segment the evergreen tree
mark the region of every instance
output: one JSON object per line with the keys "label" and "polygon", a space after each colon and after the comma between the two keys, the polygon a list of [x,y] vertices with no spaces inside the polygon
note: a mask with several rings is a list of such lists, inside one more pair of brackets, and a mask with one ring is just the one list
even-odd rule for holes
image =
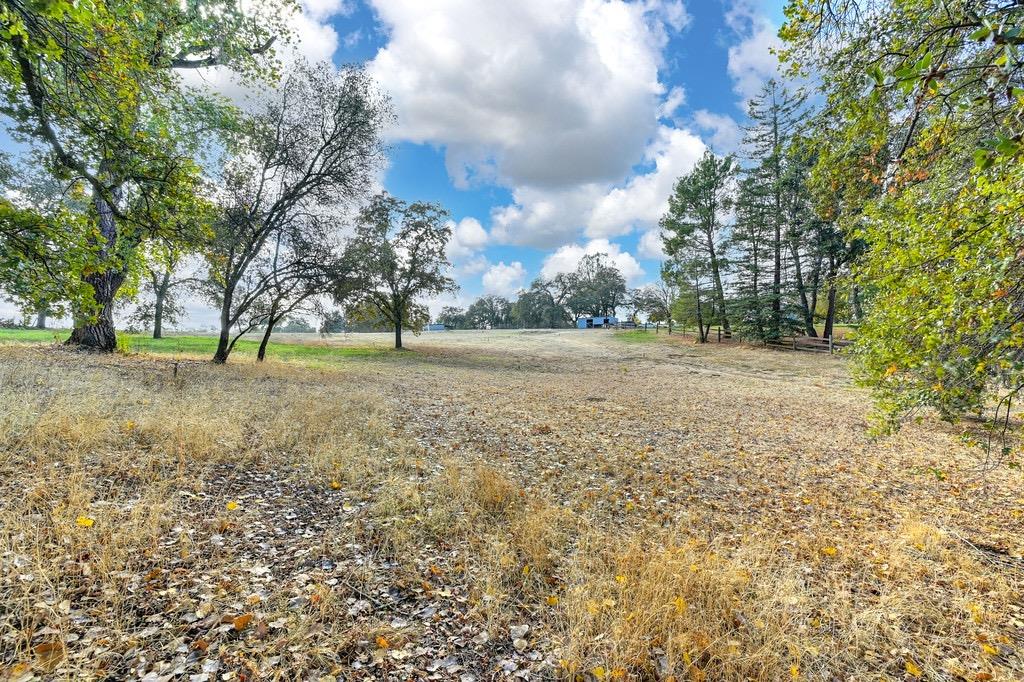
{"label": "evergreen tree", "polygon": [[719,321],[726,332],[730,334],[730,325],[726,309],[723,275],[726,263],[724,256],[723,216],[732,206],[736,167],[733,157],[719,158],[707,150],[692,171],[678,180],[669,199],[669,209],[659,222],[664,235],[665,251],[670,256],[686,251],[684,259],[693,258],[703,259],[710,277],[713,303],[706,317]]}
{"label": "evergreen tree", "polygon": [[764,84],[760,93],[750,101],[748,113],[750,121],[744,140],[744,154],[753,163],[746,171],[748,199],[756,196],[764,210],[760,216],[769,232],[770,262],[768,267],[771,284],[767,297],[759,296],[757,301],[771,309],[767,319],[766,338],[779,338],[789,327],[789,315],[784,315],[783,295],[784,269],[784,239],[788,226],[786,217],[787,165],[786,146],[804,112],[805,97],[801,94],[794,94],[772,78]]}

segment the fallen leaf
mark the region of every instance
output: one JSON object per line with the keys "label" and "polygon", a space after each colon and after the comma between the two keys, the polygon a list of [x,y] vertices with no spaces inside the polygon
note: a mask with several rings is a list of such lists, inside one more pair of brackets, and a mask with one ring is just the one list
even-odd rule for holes
{"label": "fallen leaf", "polygon": [[39,666],[49,672],[53,670],[59,663],[64,658],[65,652],[63,644],[59,642],[44,642],[34,646],[33,650],[37,657]]}
{"label": "fallen leaf", "polygon": [[235,617],[232,621],[233,626],[236,631],[240,631],[245,629],[249,625],[253,618],[253,614],[248,613]]}
{"label": "fallen leaf", "polygon": [[81,515],[76,518],[76,523],[79,527],[88,528],[94,526],[94,519],[87,516]]}
{"label": "fallen leaf", "polygon": [[233,511],[239,508],[240,504],[236,501],[233,500],[228,502],[227,501],[226,508],[228,511]]}

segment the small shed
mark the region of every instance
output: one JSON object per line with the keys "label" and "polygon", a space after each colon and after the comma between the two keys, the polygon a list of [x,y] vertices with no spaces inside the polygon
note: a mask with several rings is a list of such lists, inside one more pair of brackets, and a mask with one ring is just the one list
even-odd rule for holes
{"label": "small shed", "polygon": [[438,331],[445,331],[449,329],[448,325],[441,323],[432,323],[425,325],[424,330],[429,332]]}
{"label": "small shed", "polygon": [[618,318],[613,316],[590,316],[579,319],[577,323],[578,329],[606,328],[613,327],[618,324]]}

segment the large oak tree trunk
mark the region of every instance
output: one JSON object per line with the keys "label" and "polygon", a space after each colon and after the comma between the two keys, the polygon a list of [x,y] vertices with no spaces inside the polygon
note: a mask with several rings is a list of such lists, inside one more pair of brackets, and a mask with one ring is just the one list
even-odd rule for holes
{"label": "large oak tree trunk", "polygon": [[230,315],[233,301],[233,289],[229,288],[225,292],[224,298],[221,302],[220,330],[217,348],[212,361],[217,364],[224,364],[227,360],[231,350],[230,333],[232,322]]}
{"label": "large oak tree trunk", "polygon": [[395,349],[402,349],[402,326],[401,321],[397,321],[395,325]]}
{"label": "large oak tree trunk", "polygon": [[267,320],[267,326],[259,347],[257,356],[257,360],[261,362],[264,361],[267,347],[274,327],[278,321],[276,305],[273,305]]}
{"label": "large oak tree trunk", "polygon": [[154,310],[153,339],[162,339],[162,322],[165,293],[159,290],[156,293],[156,300]]}
{"label": "large oak tree trunk", "polygon": [[66,344],[79,346],[90,349],[110,352],[116,350],[116,335],[113,319],[114,299],[125,278],[124,272],[110,270],[84,278],[92,286],[94,298],[100,309],[95,318],[81,318],[76,320],[74,329]]}
{"label": "large oak tree trunk", "polygon": [[46,327],[47,312],[46,309],[42,309],[37,312],[37,316],[35,326],[36,329],[44,330]]}
{"label": "large oak tree trunk", "polygon": [[[116,220],[112,206],[104,196],[97,191],[94,196],[94,204],[97,212],[99,232],[103,239],[98,255],[101,264],[106,266],[98,272],[85,276],[84,280],[93,288],[93,296],[99,312],[94,316],[81,316],[75,320],[75,326],[66,344],[109,352],[116,350],[116,337],[113,319],[114,300],[118,291],[125,280],[126,272],[109,261],[114,259],[112,253],[118,249],[118,237]],[[121,194],[121,188],[115,188],[110,193],[115,202]]]}

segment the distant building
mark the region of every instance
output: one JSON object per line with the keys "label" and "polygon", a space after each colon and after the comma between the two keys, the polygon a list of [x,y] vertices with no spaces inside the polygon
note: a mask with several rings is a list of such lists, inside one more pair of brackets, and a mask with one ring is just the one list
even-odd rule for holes
{"label": "distant building", "polygon": [[449,327],[442,323],[431,323],[424,326],[424,331],[445,331],[449,329]]}
{"label": "distant building", "polygon": [[577,321],[577,328],[582,329],[615,327],[618,323],[618,318],[613,316],[601,316],[593,317],[583,317]]}

